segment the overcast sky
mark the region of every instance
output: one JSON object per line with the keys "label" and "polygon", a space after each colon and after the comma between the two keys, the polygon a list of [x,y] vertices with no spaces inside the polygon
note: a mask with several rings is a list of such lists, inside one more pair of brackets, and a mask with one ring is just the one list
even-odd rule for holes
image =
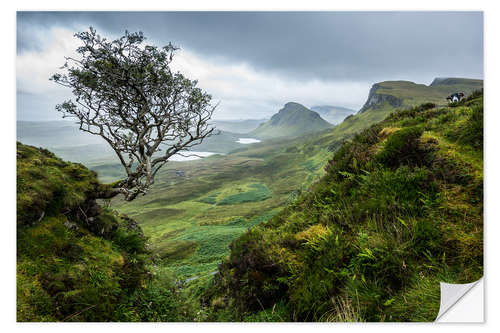
{"label": "overcast sky", "polygon": [[358,110],[363,104],[373,83],[388,80],[405,80],[428,84],[436,77],[456,77],[483,78],[483,15],[479,12],[52,12],[17,12],[17,120],[60,120],[60,116],[54,109],[55,105],[71,97],[71,92],[47,80],[64,62],[64,56],[72,55],[79,43],[72,35],[93,25],[101,35],[111,38],[119,37],[125,31],[143,31],[149,43],[161,46],[171,42],[182,48],[174,58],[173,67],[192,79],[198,79],[201,87],[211,94],[221,104],[213,117],[219,119],[265,119],[278,111],[286,102],[295,101],[310,107],[317,105],[336,105]]}

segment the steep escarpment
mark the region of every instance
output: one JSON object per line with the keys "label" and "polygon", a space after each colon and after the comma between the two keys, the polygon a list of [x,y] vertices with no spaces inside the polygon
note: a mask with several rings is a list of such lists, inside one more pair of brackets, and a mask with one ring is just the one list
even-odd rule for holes
{"label": "steep escarpment", "polygon": [[437,105],[447,105],[446,97],[450,94],[456,92],[463,92],[467,95],[476,90],[481,90],[483,86],[483,81],[475,79],[451,78],[437,78],[429,85],[419,84],[409,81],[387,81],[376,83],[371,88],[366,102],[359,112],[360,114],[370,110],[384,109],[407,108],[416,106],[422,103],[434,103]]}
{"label": "steep escarpment", "polygon": [[337,134],[341,134],[345,136],[351,136],[365,128],[384,119],[391,113],[398,109],[409,109],[424,103],[432,103],[439,106],[443,106],[447,105],[446,97],[450,94],[459,91],[464,92],[466,96],[477,90],[482,90],[483,80],[452,78],[438,80],[429,86],[408,81],[387,81],[376,83],[371,89],[366,102],[362,109],[356,114],[346,117],[343,122],[336,126],[334,130]]}
{"label": "steep escarpment", "polygon": [[106,321],[123,319],[123,311],[130,311],[125,301],[146,282],[148,276],[145,264],[148,259],[146,240],[139,226],[131,219],[99,205],[96,201],[96,194],[106,188],[97,181],[96,174],[81,165],[62,161],[49,151],[17,143],[17,321]]}
{"label": "steep escarpment", "polygon": [[368,99],[358,113],[362,113],[366,111],[371,108],[373,109],[382,108],[388,104],[390,107],[395,108],[400,107],[403,103],[403,99],[392,95],[378,92],[378,91],[382,86],[382,84],[374,84],[370,90],[369,93]]}
{"label": "steep escarpment", "polygon": [[477,91],[458,104],[442,107],[429,103],[394,112],[383,121],[370,126],[336,149],[333,157],[326,167],[326,175],[274,217],[252,229],[232,243],[230,257],[221,264],[212,288],[206,291],[203,301],[214,310],[213,319],[290,321],[433,321],[439,309],[439,282],[464,283],[478,280],[483,273],[483,95]]}

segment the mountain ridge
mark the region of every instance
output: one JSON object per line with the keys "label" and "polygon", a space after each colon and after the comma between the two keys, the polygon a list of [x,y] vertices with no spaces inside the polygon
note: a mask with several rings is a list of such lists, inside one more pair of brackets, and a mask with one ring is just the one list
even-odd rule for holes
{"label": "mountain ridge", "polygon": [[316,112],[320,114],[320,116],[328,122],[334,125],[341,123],[346,117],[357,112],[356,110],[338,106],[326,105],[317,105],[319,106],[314,106],[309,109]]}
{"label": "mountain ridge", "polygon": [[472,93],[473,91],[482,89],[483,85],[483,80],[476,79],[456,78],[435,78],[430,85],[420,84],[410,81],[402,80],[384,81],[373,84],[369,92],[367,100],[358,113],[363,113],[370,109],[375,109],[407,107],[413,107],[425,102],[429,102],[438,105],[447,105],[446,98],[449,94],[460,91],[464,92],[467,95]]}
{"label": "mountain ridge", "polygon": [[307,108],[302,104],[294,102],[287,102],[277,113],[272,116],[270,120],[262,124],[256,129],[249,133],[255,137],[265,139],[281,137],[297,137],[309,133],[326,129],[332,126],[318,114],[318,113]]}

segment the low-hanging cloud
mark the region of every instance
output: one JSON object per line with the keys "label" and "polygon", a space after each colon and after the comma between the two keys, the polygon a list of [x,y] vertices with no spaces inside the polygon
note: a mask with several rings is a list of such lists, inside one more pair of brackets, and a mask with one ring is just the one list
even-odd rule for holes
{"label": "low-hanging cloud", "polygon": [[268,117],[279,110],[286,102],[293,101],[309,106],[330,104],[341,105],[353,108],[359,108],[361,103],[366,97],[369,87],[366,83],[361,82],[341,81],[337,82],[317,79],[299,80],[293,77],[288,77],[257,70],[246,63],[221,63],[214,60],[207,60],[187,50],[183,50],[174,58],[173,67],[189,77],[198,79],[200,86],[212,94],[215,101],[221,101],[216,118],[259,118]]}

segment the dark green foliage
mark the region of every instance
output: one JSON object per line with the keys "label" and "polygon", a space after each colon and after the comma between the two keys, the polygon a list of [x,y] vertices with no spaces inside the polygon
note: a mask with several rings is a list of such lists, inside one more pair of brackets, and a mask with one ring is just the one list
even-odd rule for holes
{"label": "dark green foliage", "polygon": [[33,225],[44,216],[59,212],[81,204],[98,189],[98,185],[95,172],[89,170],[80,164],[66,163],[47,150],[23,145],[17,142],[17,225]]}
{"label": "dark green foliage", "polygon": [[[236,264],[239,269],[235,270],[228,281],[228,283],[235,283],[232,289],[234,298],[234,305],[241,310],[249,309],[257,311],[266,307],[272,306],[272,300],[276,298],[286,287],[284,283],[273,283],[276,276],[280,276],[284,273],[284,269],[267,258],[261,247],[263,241],[258,232],[250,231],[244,235],[231,245],[232,252],[229,261],[225,267],[219,267],[224,270],[227,267],[231,267]],[[245,244],[245,250],[241,249],[240,244]]]}
{"label": "dark green foliage", "polygon": [[475,104],[471,106],[471,111],[465,123],[461,126],[454,132],[450,133],[450,137],[451,136],[455,135],[458,142],[472,146],[473,148],[477,148],[482,149],[483,143],[483,106],[482,102],[479,104]]}
{"label": "dark green foliage", "polygon": [[252,188],[248,191],[247,191],[226,197],[216,203],[219,205],[226,205],[237,204],[247,202],[261,201],[270,198],[272,194],[265,184],[261,184],[257,183],[258,184],[252,184],[248,187]]}
{"label": "dark green foliage", "polygon": [[198,200],[200,202],[206,203],[209,204],[215,204],[217,203],[217,199],[215,195],[211,195],[211,196],[204,197]]}
{"label": "dark green foliage", "polygon": [[191,320],[186,315],[185,300],[178,287],[176,287],[174,278],[168,274],[163,274],[154,278],[143,288],[137,290],[130,296],[125,304],[121,304],[116,310],[115,315],[117,321],[150,322],[159,322],[180,321]]}
{"label": "dark green foliage", "polygon": [[410,127],[398,131],[390,136],[385,143],[382,151],[377,154],[376,159],[380,162],[391,167],[396,167],[403,164],[407,164],[413,162],[418,162],[422,157],[418,148],[418,141],[424,130],[420,127]]}

